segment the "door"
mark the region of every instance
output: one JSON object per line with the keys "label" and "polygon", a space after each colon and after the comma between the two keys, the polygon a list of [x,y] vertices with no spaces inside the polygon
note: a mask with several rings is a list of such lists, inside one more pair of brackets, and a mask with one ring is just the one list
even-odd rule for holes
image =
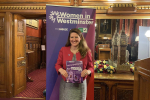
{"label": "door", "polygon": [[135,66],[135,68],[134,75],[135,73],[134,78],[134,100],[150,100],[150,65],[149,67],[150,58],[147,58],[147,59],[136,61]]}
{"label": "door", "polygon": [[26,46],[26,22],[25,18],[19,15],[16,15],[15,13],[14,18],[14,25],[13,44],[14,56],[13,54],[14,70],[14,96],[15,96],[26,88],[26,48],[25,50]]}

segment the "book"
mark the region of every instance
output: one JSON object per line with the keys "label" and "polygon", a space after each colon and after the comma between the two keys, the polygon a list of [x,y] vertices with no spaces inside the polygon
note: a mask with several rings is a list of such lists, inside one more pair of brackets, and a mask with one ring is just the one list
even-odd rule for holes
{"label": "book", "polygon": [[68,74],[68,77],[66,78],[66,82],[73,83],[83,83],[83,77],[81,77],[81,73],[83,69],[83,62],[81,61],[66,61],[66,70]]}

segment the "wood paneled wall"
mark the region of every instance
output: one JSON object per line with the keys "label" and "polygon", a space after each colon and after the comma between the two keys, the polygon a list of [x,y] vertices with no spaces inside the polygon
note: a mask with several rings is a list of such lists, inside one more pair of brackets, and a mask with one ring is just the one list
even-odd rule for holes
{"label": "wood paneled wall", "polygon": [[0,6],[2,4],[3,5],[8,5],[6,6],[10,5],[8,6],[15,4],[16,5],[20,5],[24,6],[28,5],[33,6],[46,6],[46,4],[61,5],[71,6],[74,5],[75,1],[73,0],[7,0],[3,1],[5,0],[0,0],[1,3],[0,2]]}
{"label": "wood paneled wall", "polygon": [[134,75],[134,80],[135,78],[134,83],[134,99],[132,100],[150,100],[150,68],[149,66],[150,58],[145,58],[147,59],[138,60],[135,62]]}
{"label": "wood paneled wall", "polygon": [[7,12],[5,13],[0,13],[0,98],[11,97],[12,95],[12,67],[13,69],[12,64],[12,24],[9,23],[12,23],[12,14]]}
{"label": "wood paneled wall", "polygon": [[0,93],[3,93],[1,94],[0,95],[0,97],[5,97],[6,96],[5,92],[7,91],[5,91],[6,85],[5,76],[6,76],[5,61],[5,37],[4,24],[5,14],[0,14]]}
{"label": "wood paneled wall", "polygon": [[33,51],[35,52],[27,54],[27,69],[28,73],[29,73],[39,68],[40,68],[41,60],[41,38],[28,36],[26,38],[26,45],[28,46],[25,46],[29,48],[28,49]]}

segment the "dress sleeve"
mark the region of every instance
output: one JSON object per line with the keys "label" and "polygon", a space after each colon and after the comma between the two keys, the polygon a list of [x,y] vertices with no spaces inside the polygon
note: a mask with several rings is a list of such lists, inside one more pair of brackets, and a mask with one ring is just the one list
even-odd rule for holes
{"label": "dress sleeve", "polygon": [[63,67],[63,48],[61,48],[61,50],[59,52],[58,58],[56,64],[55,63],[55,68],[58,74],[60,74],[58,70]]}
{"label": "dress sleeve", "polygon": [[[90,50],[88,50],[87,55],[87,63],[88,61],[87,65],[87,69],[91,71],[92,74],[94,72],[94,68],[92,59],[92,55]],[[90,75],[91,75],[91,74],[90,73]]]}

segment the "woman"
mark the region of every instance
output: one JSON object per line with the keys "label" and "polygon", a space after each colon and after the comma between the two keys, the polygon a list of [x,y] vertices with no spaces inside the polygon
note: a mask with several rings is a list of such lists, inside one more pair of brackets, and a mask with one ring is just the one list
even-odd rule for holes
{"label": "woman", "polygon": [[[58,74],[61,74],[63,79],[62,79],[60,83],[59,96],[59,100],[86,100],[86,96],[87,88],[86,81],[87,75],[89,75],[94,72],[94,69],[92,59],[91,52],[87,45],[87,44],[80,30],[75,28],[70,30],[67,42],[64,48],[63,46],[60,51],[58,56],[57,63],[55,64],[56,72],[57,70]],[[68,75],[66,71],[66,61],[73,61],[71,60],[76,61],[82,61],[83,63],[83,71],[81,73],[81,77],[83,77],[83,83],[67,83],[65,82]]]}

